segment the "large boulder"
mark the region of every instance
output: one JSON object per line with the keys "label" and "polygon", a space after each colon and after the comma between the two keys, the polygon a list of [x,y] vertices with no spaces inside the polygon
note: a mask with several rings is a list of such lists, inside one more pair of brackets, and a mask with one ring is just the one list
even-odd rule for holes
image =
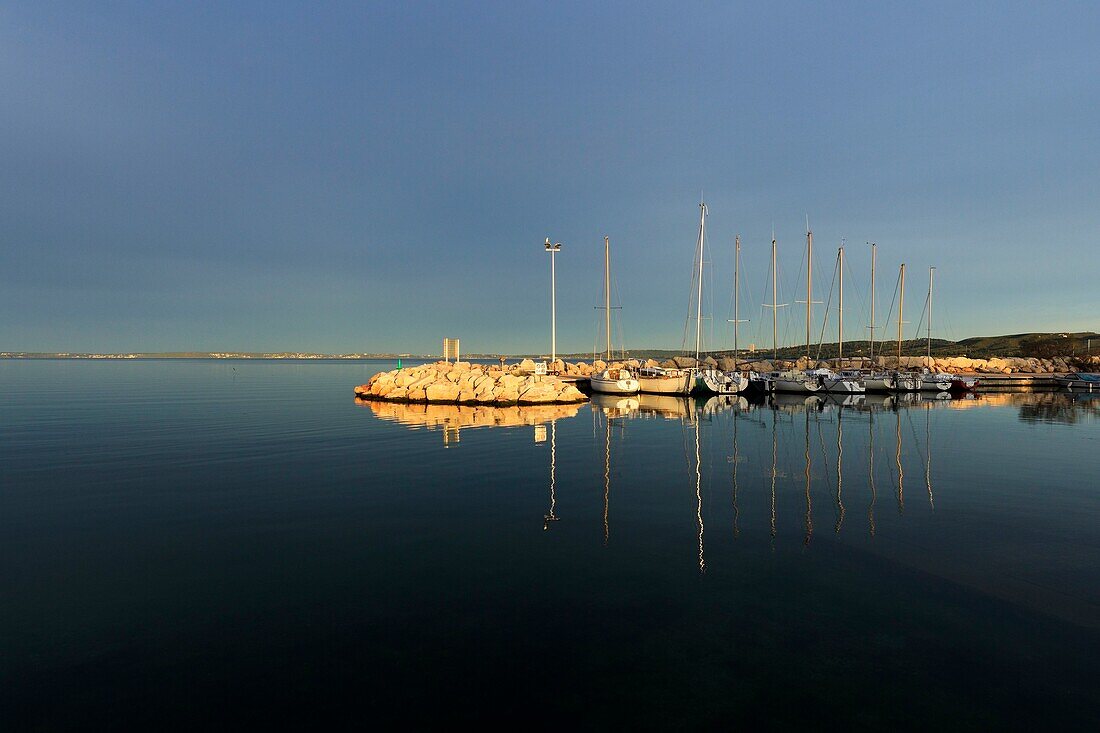
{"label": "large boulder", "polygon": [[518,365],[518,370],[523,372],[530,373],[534,372],[536,367],[535,362],[528,358],[524,358]]}
{"label": "large boulder", "polygon": [[678,356],[671,358],[675,368],[690,368],[696,366],[696,361],[694,357],[686,356]]}
{"label": "large boulder", "polygon": [[580,402],[584,401],[588,398],[582,393],[571,383],[565,383],[558,395],[557,400],[563,402]]}
{"label": "large boulder", "polygon": [[425,390],[425,397],[430,402],[453,402],[457,400],[460,390],[456,383],[449,381],[440,381],[427,386]]}
{"label": "large boulder", "polygon": [[556,401],[560,390],[552,383],[546,382],[538,382],[525,387],[518,395],[517,401],[521,404],[527,404],[550,403]]}
{"label": "large boulder", "polygon": [[728,357],[723,357],[718,360],[718,368],[725,372],[737,370],[737,362],[734,358]]}
{"label": "large boulder", "polygon": [[503,405],[516,404],[519,398],[519,391],[517,385],[509,385],[499,384],[493,393],[493,399],[494,403]]}

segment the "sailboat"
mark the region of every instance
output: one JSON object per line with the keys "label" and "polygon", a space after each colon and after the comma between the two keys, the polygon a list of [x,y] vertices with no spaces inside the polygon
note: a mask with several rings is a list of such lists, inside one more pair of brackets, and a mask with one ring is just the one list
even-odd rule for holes
{"label": "sailboat", "polygon": [[905,290],[905,278],[906,264],[901,263],[899,273],[899,299],[897,353],[898,369],[894,374],[894,391],[903,392],[915,392],[921,390],[921,376],[917,373],[900,371],[901,367],[903,332],[903,313]]}
{"label": "sailboat", "polygon": [[[819,375],[823,386],[826,391],[833,394],[862,394],[866,392],[861,375],[854,371],[843,371],[839,373],[826,369],[819,369],[812,372]],[[839,278],[838,335],[838,357],[843,359],[843,320],[844,250],[842,245],[838,250],[837,263]]]}
{"label": "sailboat", "polygon": [[876,295],[875,284],[877,248],[876,243],[870,243],[871,249],[871,281],[870,304],[870,329],[869,355],[872,365],[872,371],[864,377],[864,385],[867,392],[886,392],[894,390],[896,383],[892,374],[874,370],[875,320],[875,299]]}
{"label": "sailboat", "polygon": [[640,392],[649,394],[682,396],[690,394],[694,386],[694,376],[690,370],[682,369],[671,369],[659,367],[642,367],[637,370],[636,376]]}
{"label": "sailboat", "polygon": [[942,373],[934,373],[928,368],[931,364],[931,336],[932,292],[933,278],[935,267],[929,267],[929,283],[927,300],[926,361],[926,367],[920,375],[921,379],[921,391],[947,392],[951,389],[952,379],[951,375]]}
{"label": "sailboat", "polygon": [[[606,394],[617,394],[626,395],[638,393],[640,387],[639,382],[627,367],[609,368],[598,374],[593,374],[590,378],[590,387],[595,392]],[[609,364],[612,359],[612,352],[610,290],[609,237],[605,237],[604,278],[604,301],[606,336],[606,357]]]}
{"label": "sailboat", "polygon": [[[775,373],[773,379],[774,391],[781,392],[815,394],[824,390],[822,375],[813,372],[798,370],[788,370]],[[807,260],[806,323],[806,358],[809,359],[811,335],[812,302],[812,249],[813,241],[812,232],[807,226]]]}
{"label": "sailboat", "polygon": [[770,383],[754,370],[744,370],[740,368],[738,362],[740,354],[738,334],[739,330],[739,324],[749,320],[739,318],[739,273],[741,244],[739,233],[735,238],[734,279],[733,295],[734,299],[734,318],[729,320],[733,325],[733,348],[734,370],[723,372],[725,377],[724,384],[718,394],[732,394],[746,392],[754,388],[768,387]]}
{"label": "sailboat", "polygon": [[[772,354],[773,363],[778,360],[777,324],[778,308],[787,306],[789,304],[778,304],[777,299],[777,241],[773,230],[771,244],[771,286],[772,300],[771,304],[762,304],[762,307],[770,308],[772,312]],[[775,377],[779,372],[773,372],[766,374],[757,374],[750,378],[750,390],[768,393],[775,391]]]}
{"label": "sailboat", "polygon": [[694,388],[701,392],[719,394],[736,394],[746,389],[749,385],[749,379],[738,372],[724,372],[713,368],[703,369],[700,360],[702,348],[702,301],[705,228],[706,216],[708,212],[705,203],[700,203],[700,219],[698,243],[697,247],[698,257],[697,269],[698,277],[696,296],[697,307],[696,312],[695,380]]}
{"label": "sailboat", "polygon": [[[932,372],[929,367],[921,375],[921,390],[930,391],[945,392],[950,391],[961,392],[972,391],[976,386],[979,380],[972,378],[966,378],[942,372]],[[931,351],[932,304],[934,267],[929,267],[929,282],[927,299],[926,354],[926,359],[928,367],[932,366]]]}
{"label": "sailboat", "polygon": [[[864,386],[867,391],[909,392],[920,390],[921,382],[919,374],[901,372],[900,367],[902,340],[905,264],[901,263],[899,274],[900,295],[899,304],[897,350],[899,369],[891,371],[876,371],[872,370],[871,374],[864,378]],[[875,277],[876,245],[872,242],[871,299],[871,356],[873,361],[874,351]]]}

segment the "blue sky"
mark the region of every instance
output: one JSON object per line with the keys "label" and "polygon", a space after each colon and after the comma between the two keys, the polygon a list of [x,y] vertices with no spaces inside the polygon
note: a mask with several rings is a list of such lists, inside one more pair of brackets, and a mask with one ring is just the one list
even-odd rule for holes
{"label": "blue sky", "polygon": [[[907,335],[917,327],[930,265],[937,266],[935,335],[949,338],[1039,330],[1100,330],[1100,214],[1100,5],[1089,3],[794,3],[610,4],[522,3],[13,3],[0,12],[0,350],[192,350],[437,351],[443,335],[460,336],[465,351],[548,351],[549,266],[541,244],[546,235],[564,243],[558,261],[559,351],[591,350],[601,297],[602,237],[609,235],[625,347],[679,347],[684,330],[700,194],[709,206],[711,346],[728,346],[733,235],[743,235],[743,341],[770,342],[760,311],[773,225],[787,300],[797,296],[807,214],[815,233],[817,298],[826,300],[837,245],[846,238],[849,263],[846,328],[852,338],[866,322],[868,240],[879,242],[880,302],[891,299],[898,263],[907,262]],[[787,341],[803,337],[802,311],[792,307]]]}

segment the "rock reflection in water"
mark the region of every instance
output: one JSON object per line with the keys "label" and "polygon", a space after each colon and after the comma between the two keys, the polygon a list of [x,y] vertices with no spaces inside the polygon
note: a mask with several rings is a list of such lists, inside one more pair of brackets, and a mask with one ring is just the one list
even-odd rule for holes
{"label": "rock reflection in water", "polygon": [[458,442],[460,428],[499,427],[515,427],[551,424],[556,420],[574,417],[581,408],[581,404],[567,405],[496,406],[391,402],[355,399],[357,404],[368,407],[376,417],[414,428],[441,429],[444,433],[444,443],[449,444]]}

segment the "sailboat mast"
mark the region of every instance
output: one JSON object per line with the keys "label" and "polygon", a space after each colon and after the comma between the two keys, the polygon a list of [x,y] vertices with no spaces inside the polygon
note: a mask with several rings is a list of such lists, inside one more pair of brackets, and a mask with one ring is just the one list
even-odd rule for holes
{"label": "sailboat mast", "polygon": [[735,236],[735,256],[734,279],[734,359],[737,360],[738,350],[738,336],[739,314],[739,268],[740,246],[740,239],[739,234]]}
{"label": "sailboat mast", "polygon": [[843,359],[843,306],[844,248],[842,245],[838,251],[839,290],[838,321],[838,359]]}
{"label": "sailboat mast", "polygon": [[605,274],[604,282],[605,296],[605,317],[606,339],[606,356],[609,363],[612,358],[612,345],[610,307],[610,286],[609,263],[609,237],[605,235],[605,259],[604,266]]}
{"label": "sailboat mast", "polygon": [[777,361],[777,307],[778,309],[776,288],[777,284],[777,274],[776,270],[777,260],[777,244],[773,231],[773,238],[771,244],[771,262],[773,302],[772,306],[773,318],[773,361]]}
{"label": "sailboat mast", "polygon": [[[929,360],[931,357],[931,335],[933,295],[933,274],[936,267],[930,267],[929,270],[928,308],[926,348],[926,355]],[[928,366],[931,367],[930,363]]]}
{"label": "sailboat mast", "polygon": [[700,207],[701,213],[699,233],[698,250],[699,257],[698,262],[698,281],[697,304],[697,318],[695,360],[698,368],[701,349],[701,319],[703,276],[703,255],[705,228],[706,204],[701,202]]}
{"label": "sailboat mast", "polygon": [[806,309],[806,358],[809,359],[811,338],[811,319],[812,297],[812,233],[807,225],[807,286]]}
{"label": "sailboat mast", "polygon": [[898,319],[898,368],[901,369],[902,335],[903,313],[904,297],[905,275],[905,269],[906,265],[903,262],[900,267],[900,275],[899,273],[900,283],[899,314]]}
{"label": "sailboat mast", "polygon": [[874,331],[875,327],[874,321],[875,311],[875,285],[876,253],[877,245],[871,242],[871,283],[870,306],[870,358],[873,366],[874,353],[875,333]]}

